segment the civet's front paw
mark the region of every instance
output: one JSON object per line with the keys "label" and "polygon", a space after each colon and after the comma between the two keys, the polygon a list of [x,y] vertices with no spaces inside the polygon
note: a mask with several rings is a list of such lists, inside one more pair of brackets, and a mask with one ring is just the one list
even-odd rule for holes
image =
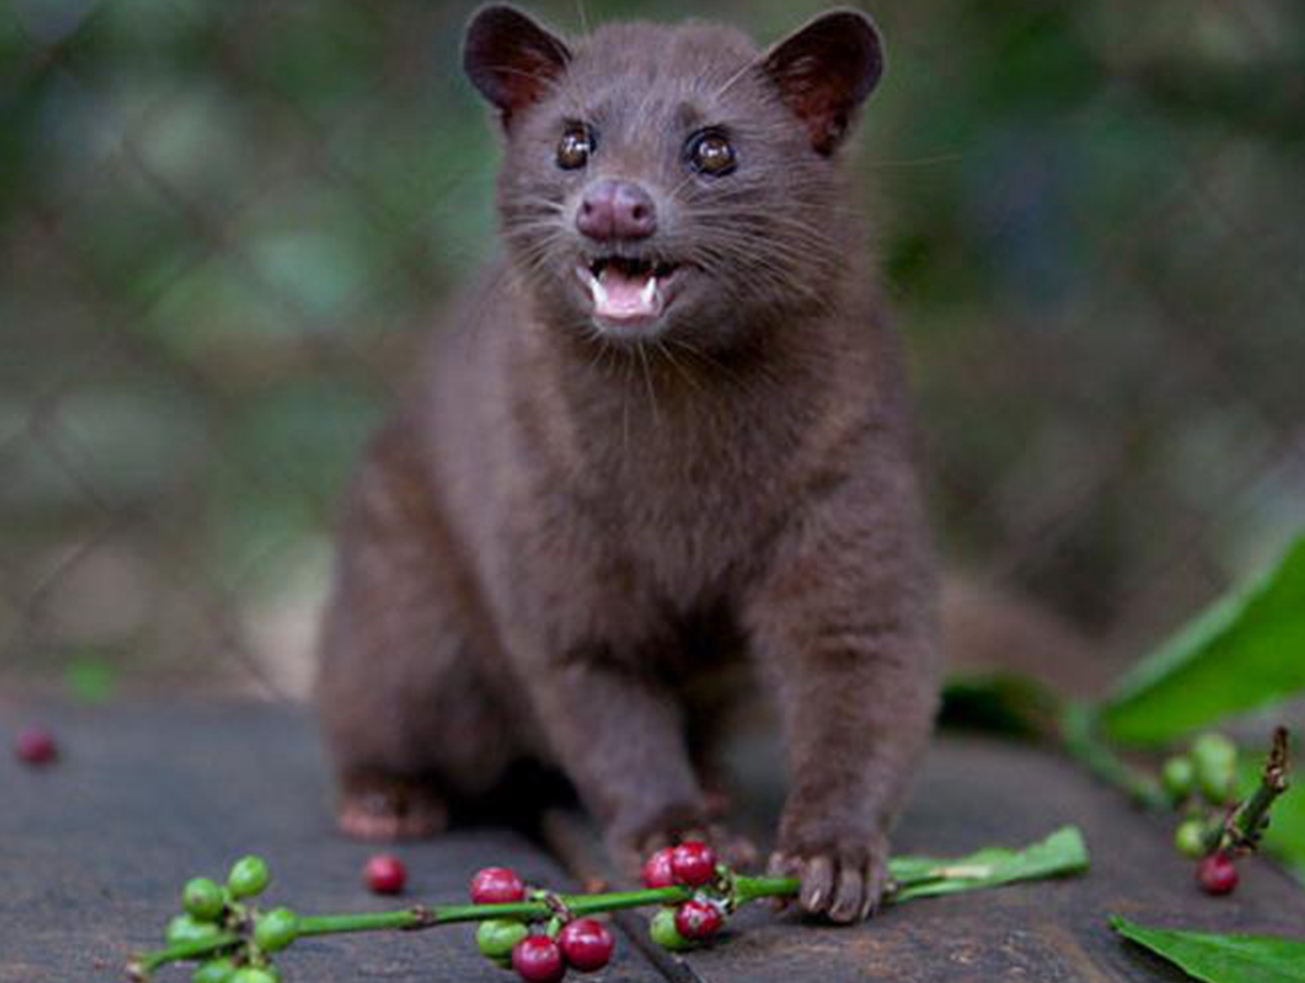
{"label": "civet's front paw", "polygon": [[845,835],[831,836],[826,829],[820,839],[806,840],[796,831],[781,836],[780,845],[770,859],[769,872],[774,876],[796,877],[802,882],[798,901],[804,911],[838,924],[848,924],[865,920],[876,911],[888,882],[888,844],[886,835],[849,830]]}

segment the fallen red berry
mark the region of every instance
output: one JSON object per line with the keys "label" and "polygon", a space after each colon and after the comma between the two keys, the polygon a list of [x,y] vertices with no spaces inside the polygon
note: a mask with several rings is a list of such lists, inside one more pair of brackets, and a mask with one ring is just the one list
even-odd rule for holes
{"label": "fallen red berry", "polygon": [[658,889],[674,886],[676,882],[672,860],[673,848],[668,847],[659,850],[650,855],[643,865],[642,878],[645,887],[651,889]]}
{"label": "fallen red berry", "polygon": [[716,906],[702,901],[692,900],[685,903],[678,908],[675,915],[675,926],[680,935],[686,939],[701,940],[715,935],[723,926],[723,916]]}
{"label": "fallen red berry", "polygon": [[20,760],[30,765],[42,765],[50,763],[58,757],[58,750],[53,735],[47,730],[39,726],[31,726],[20,731],[16,739],[15,751]]}
{"label": "fallen red berry", "polygon": [[704,885],[715,879],[716,856],[713,850],[703,842],[687,842],[675,847],[672,852],[671,865],[675,878],[679,883],[693,887]]}
{"label": "fallen red berry", "polygon": [[590,918],[582,918],[565,924],[558,935],[557,941],[567,964],[582,972],[591,972],[601,969],[609,963],[615,947],[615,940],[608,928],[600,921]]}
{"label": "fallen red berry", "polygon": [[364,868],[364,881],[369,890],[376,894],[391,895],[402,893],[406,883],[406,868],[400,859],[395,856],[387,854],[379,854],[370,858]]}
{"label": "fallen red berry", "polygon": [[1233,860],[1226,853],[1215,853],[1201,860],[1197,868],[1197,877],[1198,883],[1204,892],[1211,895],[1225,895],[1230,893],[1237,887],[1239,876]]}
{"label": "fallen red berry", "polygon": [[522,940],[512,949],[512,965],[522,979],[532,983],[558,983],[565,975],[566,969],[562,951],[555,941],[545,936],[535,935]]}
{"label": "fallen red berry", "polygon": [[518,902],[525,899],[525,885],[514,871],[507,868],[491,867],[477,871],[470,884],[470,897],[474,904],[500,904]]}

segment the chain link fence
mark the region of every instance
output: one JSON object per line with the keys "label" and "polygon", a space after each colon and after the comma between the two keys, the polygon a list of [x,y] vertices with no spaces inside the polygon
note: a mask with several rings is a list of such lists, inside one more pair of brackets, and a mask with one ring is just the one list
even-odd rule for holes
{"label": "chain link fence", "polygon": [[[330,570],[330,517],[351,461],[392,398],[433,311],[493,248],[493,128],[457,69],[459,33],[472,4],[325,0],[228,4],[212,0],[0,0],[0,676],[60,678],[90,693],[114,677],[302,693],[310,674],[315,618]],[[864,118],[858,160],[898,322],[909,346],[944,551],[975,578],[1030,598],[1092,636],[1104,658],[1134,652],[1240,575],[1267,560],[1305,519],[1305,125],[1305,8],[1291,0],[1159,0],[1149,3],[958,2],[872,5],[889,41],[890,75]],[[537,13],[570,32],[620,16],[708,16],[741,23],[770,41],[822,7],[818,4],[582,2],[532,4]]]}

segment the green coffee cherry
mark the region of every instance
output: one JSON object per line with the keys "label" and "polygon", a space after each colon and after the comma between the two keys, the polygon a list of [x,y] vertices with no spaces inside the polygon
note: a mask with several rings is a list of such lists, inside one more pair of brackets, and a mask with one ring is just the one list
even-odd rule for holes
{"label": "green coffee cherry", "polygon": [[681,935],[676,926],[675,910],[670,908],[663,908],[657,912],[650,924],[650,936],[654,942],[668,950],[677,951],[691,948],[693,943]]}
{"label": "green coffee cherry", "polygon": [[195,878],[187,882],[183,890],[183,907],[196,921],[207,922],[216,921],[221,915],[225,905],[225,901],[222,890],[213,880],[206,878]]}
{"label": "green coffee cherry", "polygon": [[1161,776],[1162,784],[1171,801],[1176,804],[1186,799],[1192,792],[1195,781],[1195,766],[1190,758],[1184,755],[1170,757],[1164,763]]}
{"label": "green coffee cherry", "polygon": [[175,944],[187,942],[209,940],[221,934],[221,929],[217,924],[210,922],[202,922],[195,920],[190,914],[180,914],[171,919],[166,930],[166,939],[168,943]]}
{"label": "green coffee cherry", "polygon": [[1234,798],[1236,777],[1237,747],[1232,741],[1222,734],[1212,732],[1201,735],[1192,745],[1191,754],[1195,768],[1196,782],[1203,796],[1213,804],[1225,804]]}
{"label": "green coffee cherry", "polygon": [[220,958],[207,961],[198,967],[192,975],[192,983],[229,983],[236,970],[235,964],[229,958]]}
{"label": "green coffee cherry", "polygon": [[512,948],[530,933],[526,925],[518,921],[506,919],[491,919],[480,923],[476,933],[476,941],[480,952],[488,958],[495,960],[510,959]]}
{"label": "green coffee cherry", "polygon": [[279,983],[279,974],[272,967],[245,967],[236,971],[230,978],[229,983]]}
{"label": "green coffee cherry", "polygon": [[242,858],[233,865],[228,875],[227,885],[233,897],[239,898],[257,895],[265,889],[270,879],[268,867],[262,858],[251,855]]}
{"label": "green coffee cherry", "polygon": [[264,952],[274,952],[284,948],[297,938],[297,916],[292,910],[282,907],[267,912],[257,917],[254,929],[254,941]]}
{"label": "green coffee cherry", "polygon": [[1206,825],[1199,819],[1190,819],[1181,823],[1175,831],[1174,844],[1179,853],[1190,858],[1197,859],[1205,855]]}

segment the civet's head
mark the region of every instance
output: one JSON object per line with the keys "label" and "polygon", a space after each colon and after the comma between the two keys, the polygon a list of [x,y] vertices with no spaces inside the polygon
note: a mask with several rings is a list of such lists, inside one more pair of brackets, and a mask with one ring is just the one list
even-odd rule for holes
{"label": "civet's head", "polygon": [[641,23],[605,25],[581,40],[564,40],[515,8],[496,5],[479,10],[467,27],[464,66],[475,87],[497,108],[506,138],[506,157],[498,185],[502,225],[512,258],[554,319],[608,341],[633,342],[677,335],[716,348],[753,325],[773,322],[825,304],[844,266],[839,213],[846,209],[836,175],[836,158],[860,106],[879,81],[883,64],[879,34],[867,16],[847,9],[825,13],[765,52],[735,29],[695,23],[672,27]]}

